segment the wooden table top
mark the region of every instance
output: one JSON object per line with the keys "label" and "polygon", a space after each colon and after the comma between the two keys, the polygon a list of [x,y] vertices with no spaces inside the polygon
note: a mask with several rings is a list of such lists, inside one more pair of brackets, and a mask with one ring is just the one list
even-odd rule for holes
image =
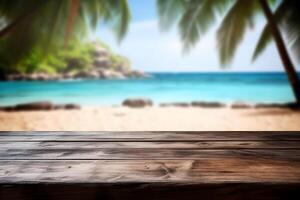
{"label": "wooden table top", "polygon": [[52,184],[91,184],[98,185],[126,184],[175,185],[193,186],[197,185],[216,185],[237,184],[291,186],[300,189],[300,132],[0,132],[0,185]]}

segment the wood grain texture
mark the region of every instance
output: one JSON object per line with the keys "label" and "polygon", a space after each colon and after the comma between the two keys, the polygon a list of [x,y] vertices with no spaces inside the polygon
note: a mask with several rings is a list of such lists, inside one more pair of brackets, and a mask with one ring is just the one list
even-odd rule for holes
{"label": "wood grain texture", "polygon": [[75,160],[67,161],[63,160],[59,161],[9,161],[0,161],[0,183],[5,183],[9,184],[18,183],[108,183],[151,183],[156,182],[183,183],[187,184],[192,183],[197,183],[201,184],[208,183],[296,183],[300,182],[300,162],[294,163],[289,161],[275,160],[263,161],[259,159],[240,159],[236,158],[232,159],[217,158],[215,159],[191,160],[128,160],[113,160],[91,161],[82,160],[82,161]]}
{"label": "wood grain texture", "polygon": [[85,149],[69,149],[65,148],[51,149],[13,149],[0,150],[0,160],[136,160],[151,159],[155,160],[166,159],[180,160],[185,159],[194,159],[217,158],[223,157],[224,159],[231,158],[252,159],[257,158],[263,159],[286,160],[300,161],[300,150],[292,150],[286,149],[282,150],[264,149],[265,150],[257,149],[224,149],[220,150],[194,149],[164,149],[124,148],[107,148],[95,149],[91,148]]}
{"label": "wood grain texture", "polygon": [[26,142],[31,141],[97,141],[156,141],[160,142],[165,141],[232,141],[268,141],[280,140],[291,141],[300,141],[300,132],[0,132],[0,141],[22,141]]}
{"label": "wood grain texture", "polygon": [[300,141],[186,141],[178,141],[150,142],[113,142],[109,141],[101,142],[92,142],[94,141],[86,142],[50,142],[46,141],[38,142],[31,141],[33,142],[0,142],[0,150],[15,149],[46,149],[79,149],[97,149],[110,148],[117,149],[130,148],[137,149],[141,148],[146,149],[203,149],[300,149]]}
{"label": "wood grain texture", "polygon": [[197,199],[282,199],[300,199],[300,132],[0,132],[0,199],[17,200],[22,199],[29,200],[44,199],[48,200],[91,199]]}

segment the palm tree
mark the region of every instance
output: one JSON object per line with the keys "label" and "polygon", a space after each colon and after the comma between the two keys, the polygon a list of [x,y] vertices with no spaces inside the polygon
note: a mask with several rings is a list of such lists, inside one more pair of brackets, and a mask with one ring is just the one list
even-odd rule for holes
{"label": "palm tree", "polygon": [[107,23],[112,27],[118,39],[121,40],[125,34],[130,20],[130,15],[127,0],[12,0],[0,0],[0,21],[4,21],[0,27],[0,42],[1,46],[0,51],[1,55],[0,64],[5,62],[5,65],[12,65],[20,60],[35,48],[42,48],[47,51],[60,48],[64,45],[67,45],[69,40],[82,40],[83,36],[91,30],[96,28],[99,23]]}
{"label": "palm tree", "polygon": [[[263,31],[256,48],[253,57],[254,61],[258,57],[269,43],[274,39],[281,59],[293,90],[296,100],[297,105],[300,105],[300,83],[294,66],[290,57],[281,32],[280,27],[289,35],[289,40],[292,44],[298,58],[300,58],[300,24],[298,20],[300,19],[299,13],[300,3],[296,0],[218,0],[171,0],[173,1],[158,0],[157,3],[161,26],[162,30],[169,29],[173,24],[178,23],[181,38],[184,44],[184,49],[188,50],[193,47],[196,43],[209,29],[217,20],[218,16],[224,16],[217,34],[218,47],[221,65],[225,65],[229,64],[233,57],[239,44],[243,40],[247,29],[254,26],[257,14],[262,14],[267,18],[267,23]],[[275,12],[272,12],[272,7],[276,8]]]}

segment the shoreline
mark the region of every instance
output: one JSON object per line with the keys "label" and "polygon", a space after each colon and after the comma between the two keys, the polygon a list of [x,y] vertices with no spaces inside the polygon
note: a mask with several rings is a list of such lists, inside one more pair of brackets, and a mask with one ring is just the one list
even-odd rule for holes
{"label": "shoreline", "polygon": [[84,105],[73,103],[62,103],[58,104],[50,101],[40,101],[24,103],[6,106],[0,106],[0,111],[8,112],[21,111],[39,111],[62,110],[79,110],[82,108],[93,108],[110,107],[114,108],[119,107],[125,107],[141,109],[148,107],[171,108],[220,108],[243,109],[278,109],[276,108],[285,109],[300,110],[300,106],[295,103],[251,103],[243,102],[235,101],[237,102],[228,103],[209,101],[203,101],[181,102],[152,103],[154,102],[150,99],[144,98],[135,98],[131,99],[125,99],[121,104],[103,105]]}

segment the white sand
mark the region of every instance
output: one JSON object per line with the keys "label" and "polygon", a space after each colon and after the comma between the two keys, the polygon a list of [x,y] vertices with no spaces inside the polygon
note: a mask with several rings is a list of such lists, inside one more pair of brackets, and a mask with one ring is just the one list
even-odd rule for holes
{"label": "white sand", "polygon": [[286,109],[248,109],[234,110],[229,108],[219,109],[191,108],[160,108],[156,107],[139,109],[133,109],[121,107],[107,107],[103,108],[83,108],[82,110],[70,111],[52,111],[30,112],[0,112],[0,130],[5,131],[19,131],[23,130],[30,131],[119,131],[278,131],[282,130],[287,131],[295,131],[300,130],[300,112]]}

